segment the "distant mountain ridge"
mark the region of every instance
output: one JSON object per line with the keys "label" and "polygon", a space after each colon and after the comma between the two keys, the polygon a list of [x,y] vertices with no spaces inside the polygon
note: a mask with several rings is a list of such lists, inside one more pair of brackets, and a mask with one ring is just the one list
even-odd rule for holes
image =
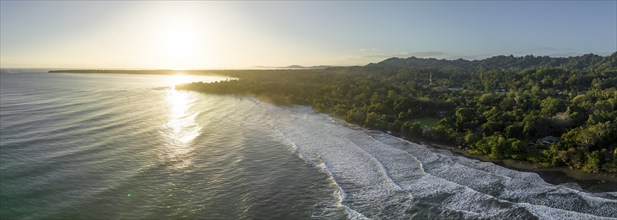
{"label": "distant mountain ridge", "polygon": [[[401,58],[395,57],[386,59],[380,62],[374,63],[370,63],[364,66],[339,66],[327,65],[305,66],[298,65],[280,66],[254,66],[253,69],[292,70],[330,69],[372,72],[387,69],[395,71],[406,69],[425,69],[448,70],[457,70],[474,71],[486,69],[517,69],[554,68],[559,68],[570,71],[614,71],[617,75],[617,51],[610,55],[604,56],[592,54],[570,57],[560,57],[538,56],[529,55],[517,57],[512,55],[507,56],[503,55],[494,56],[480,60],[469,60],[461,59],[451,60],[431,58],[421,58],[415,57]],[[131,70],[119,69],[54,69],[47,71],[51,73],[57,72],[90,73],[126,73],[165,74],[176,74],[178,70],[135,69]],[[199,73],[212,70],[182,70],[182,72],[189,73]],[[5,73],[13,71],[13,69],[2,68],[0,72]]]}
{"label": "distant mountain ridge", "polygon": [[603,56],[592,54],[588,54],[572,57],[560,57],[538,56],[529,55],[520,57],[500,55],[480,60],[468,60],[460,59],[452,60],[429,58],[419,58],[415,57],[403,58],[390,58],[377,63],[371,63],[365,66],[368,70],[387,68],[399,69],[414,68],[443,69],[464,69],[469,70],[490,69],[495,68],[504,69],[517,68],[522,69],[542,67],[550,67],[561,68],[571,70],[617,70],[617,52],[607,56]]}
{"label": "distant mountain ridge", "polygon": [[338,66],[324,65],[309,66],[295,65],[290,65],[288,66],[254,66],[254,68],[261,69],[325,69],[333,67],[337,67]]}

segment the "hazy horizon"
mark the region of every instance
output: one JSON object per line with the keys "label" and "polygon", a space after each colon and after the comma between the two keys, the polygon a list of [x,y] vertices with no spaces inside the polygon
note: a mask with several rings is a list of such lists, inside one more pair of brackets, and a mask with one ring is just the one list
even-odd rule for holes
{"label": "hazy horizon", "polygon": [[[227,68],[195,68],[191,69],[177,68],[141,68],[137,67],[133,68],[108,68],[104,67],[92,68],[82,68],[60,67],[0,67],[3,70],[46,70],[44,71],[53,70],[128,70],[133,71],[137,70],[152,71],[159,71],[157,70],[166,71],[168,70],[173,71],[185,71],[230,70],[254,70],[283,69],[306,68],[335,67],[343,67],[364,66],[373,63],[378,63],[393,58],[405,59],[413,57],[421,59],[433,59],[453,61],[453,60],[462,59],[468,61],[478,61],[497,56],[511,56],[518,57],[531,56],[540,57],[563,58],[568,58],[586,55],[610,56],[612,53],[606,55],[588,53],[572,56],[555,56],[545,55],[543,56],[531,54],[516,56],[509,54],[496,55],[489,57],[473,59],[455,58],[443,58],[421,57],[412,56],[406,57],[399,57],[395,56],[387,58],[374,62],[364,64],[352,65],[316,65],[306,66],[294,64],[275,66],[268,66],[258,65],[250,67],[234,68],[233,67]],[[613,52],[613,53],[617,53],[617,51]]]}
{"label": "hazy horizon", "polygon": [[1,1],[0,42],[1,68],[138,69],[245,69],[260,66],[282,67],[291,65],[312,66],[321,65],[344,66],[364,65],[393,57],[410,57],[446,59],[481,59],[497,55],[569,57],[591,53],[605,56],[617,51],[617,1],[476,2],[163,2],[75,2]]}

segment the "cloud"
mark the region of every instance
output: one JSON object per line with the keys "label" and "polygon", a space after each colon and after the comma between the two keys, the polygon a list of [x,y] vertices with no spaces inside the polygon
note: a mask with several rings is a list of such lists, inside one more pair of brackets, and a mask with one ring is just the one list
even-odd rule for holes
{"label": "cloud", "polygon": [[371,52],[381,51],[381,49],[377,48],[367,48],[369,49],[365,48],[361,48],[357,50],[360,52],[369,52],[373,51]]}

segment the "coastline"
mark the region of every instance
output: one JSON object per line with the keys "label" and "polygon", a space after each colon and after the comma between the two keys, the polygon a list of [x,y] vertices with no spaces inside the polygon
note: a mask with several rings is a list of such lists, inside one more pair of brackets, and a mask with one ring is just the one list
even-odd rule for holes
{"label": "coastline", "polygon": [[[557,185],[561,184],[576,183],[581,189],[592,192],[617,192],[617,174],[613,174],[604,172],[600,173],[587,173],[580,171],[573,170],[567,167],[549,167],[551,168],[539,167],[531,162],[519,160],[507,159],[492,159],[485,155],[473,155],[462,149],[451,144],[445,143],[439,143],[421,138],[404,138],[394,134],[390,134],[400,138],[434,148],[447,150],[457,155],[492,163],[515,170],[536,173],[542,177],[546,182]],[[132,74],[172,74],[180,72],[195,75],[207,75],[230,76],[223,73],[223,72],[235,70],[190,70],[186,71],[166,70],[72,70],[51,70],[50,73],[106,73],[111,74],[115,73]],[[332,114],[327,114],[332,117],[339,118]],[[262,101],[266,101],[261,98],[258,97]]]}
{"label": "coastline", "polygon": [[510,169],[523,172],[532,172],[537,174],[547,183],[555,185],[564,185],[567,187],[592,193],[596,193],[617,192],[617,174],[612,174],[604,172],[600,173],[589,173],[573,170],[568,167],[540,167],[531,162],[527,161],[510,159],[492,159],[485,155],[476,155],[468,153],[467,151],[450,143],[438,143],[434,141],[422,138],[414,137],[403,137],[398,134],[390,133],[384,131],[373,129],[363,127],[354,123],[348,122],[334,115],[327,113],[322,113],[327,115],[332,118],[345,124],[349,124],[368,131],[379,132],[399,138],[403,140],[422,145],[432,149],[445,150],[449,151],[454,155],[478,160],[484,162],[489,162]]}
{"label": "coastline", "polygon": [[[545,182],[556,185],[565,185],[571,188],[584,190],[590,192],[596,193],[607,192],[617,192],[617,174],[612,174],[604,172],[598,173],[589,173],[573,170],[568,167],[540,167],[529,161],[506,159],[492,159],[485,155],[474,155],[469,153],[463,149],[455,146],[450,143],[440,143],[422,138],[402,137],[398,134],[392,133],[385,131],[375,129],[365,128],[360,125],[346,121],[333,114],[321,112],[333,118],[368,130],[372,130],[380,132],[400,138],[404,140],[424,145],[431,148],[438,149],[447,150],[456,155],[479,160],[485,162],[490,162],[500,166],[519,171],[528,172],[532,172],[538,174]],[[254,97],[262,101],[269,102],[262,97]],[[577,186],[572,186],[572,183],[576,183]],[[279,106],[277,103],[268,102]]]}
{"label": "coastline", "polygon": [[572,182],[576,183],[583,190],[591,192],[617,192],[617,175],[613,175],[609,173],[587,173],[580,171],[573,170],[567,167],[548,167],[550,168],[539,167],[531,162],[511,159],[492,159],[485,155],[473,155],[462,149],[452,146],[427,141],[419,139],[412,139],[411,141],[436,149],[448,150],[449,151],[456,155],[479,160],[485,162],[490,162],[513,170],[537,173],[545,182],[557,185],[562,185],[564,184],[570,186]]}
{"label": "coastline", "polygon": [[219,70],[107,70],[103,69],[99,70],[85,69],[83,70],[48,70],[47,73],[67,73],[90,74],[133,74],[156,75],[173,75],[181,73],[185,74],[194,75],[221,75],[219,74],[213,73]]}

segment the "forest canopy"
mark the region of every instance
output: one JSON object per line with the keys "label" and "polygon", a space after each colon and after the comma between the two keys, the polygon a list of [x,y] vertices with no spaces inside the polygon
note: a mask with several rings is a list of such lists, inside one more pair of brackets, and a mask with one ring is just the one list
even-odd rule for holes
{"label": "forest canopy", "polygon": [[176,86],[180,90],[191,90],[209,93],[253,96],[279,104],[294,104],[312,106],[316,111],[334,115],[352,123],[368,128],[382,130],[408,139],[419,138],[461,146],[470,153],[486,155],[492,158],[508,158],[531,161],[541,166],[568,166],[573,169],[588,172],[617,172],[617,52],[609,56],[601,56],[590,54],[575,57],[557,58],[542,56],[497,56],[481,60],[446,60],[415,58],[391,58],[378,63],[357,67],[338,67],[316,70],[254,70],[214,71],[218,74],[234,77],[240,79],[208,83],[198,82]]}

